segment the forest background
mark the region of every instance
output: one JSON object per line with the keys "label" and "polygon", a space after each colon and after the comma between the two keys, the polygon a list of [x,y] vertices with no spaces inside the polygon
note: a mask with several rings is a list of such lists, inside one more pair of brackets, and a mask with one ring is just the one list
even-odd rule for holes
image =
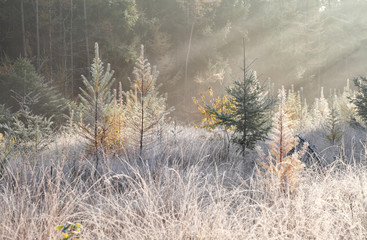
{"label": "forest background", "polygon": [[0,223],[0,239],[160,239],[367,239],[367,85],[366,70],[367,0],[49,0],[0,0]]}
{"label": "forest background", "polygon": [[[16,58],[22,57],[29,58],[43,79],[66,99],[76,99],[83,84],[81,75],[89,77],[95,42],[99,42],[102,60],[110,63],[115,72],[116,84],[122,81],[122,89],[127,90],[130,85],[128,78],[131,74],[142,43],[145,47],[146,56],[153,65],[157,65],[160,72],[158,83],[163,84],[159,91],[168,93],[168,105],[175,106],[176,111],[172,114],[183,122],[201,117],[191,99],[211,87],[216,94],[225,94],[224,87],[229,85],[233,79],[241,75],[242,59],[242,39],[245,38],[248,64],[259,73],[259,77],[262,82],[270,81],[275,90],[284,85],[288,88],[292,83],[296,89],[303,86],[306,96],[312,99],[320,93],[314,87],[342,88],[347,78],[362,75],[365,71],[364,63],[367,59],[367,49],[365,45],[367,37],[366,17],[367,2],[355,0],[282,0],[277,1],[263,0],[132,0],[0,0],[0,37],[1,73],[10,68]],[[6,104],[9,98],[8,94],[2,94],[0,101]],[[9,92],[8,86],[0,86],[2,92]],[[12,89],[19,93],[20,89]]]}

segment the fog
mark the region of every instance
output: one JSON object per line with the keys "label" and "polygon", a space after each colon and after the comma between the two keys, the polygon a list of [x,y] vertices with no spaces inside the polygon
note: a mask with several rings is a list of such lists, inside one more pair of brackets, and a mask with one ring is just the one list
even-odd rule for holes
{"label": "fog", "polygon": [[[266,84],[270,81],[274,86],[274,91],[283,85],[289,89],[293,84],[296,90],[302,87],[309,103],[320,94],[320,87],[324,87],[326,95],[333,89],[342,89],[346,84],[346,80],[366,74],[367,44],[367,1],[357,0],[212,0],[136,0],[92,1],[76,0],[70,1],[26,0],[1,0],[0,5],[0,44],[2,68],[2,73],[19,57],[28,58],[38,73],[67,99],[76,100],[80,92],[79,87],[83,87],[81,75],[89,76],[89,66],[93,57],[94,42],[99,42],[102,59],[105,63],[111,63],[111,68],[115,70],[116,86],[121,81],[124,91],[129,88],[129,81],[141,44],[145,45],[146,56],[151,65],[156,65],[160,73],[158,81],[161,85],[160,92],[168,94],[168,104],[176,108],[175,114],[177,118],[187,122],[198,113],[191,97],[196,97],[211,87],[216,95],[225,95],[225,90],[234,80],[242,77],[243,61],[243,39],[245,40],[246,64],[248,69],[255,70],[261,81]],[[11,89],[18,93],[20,89]]]}

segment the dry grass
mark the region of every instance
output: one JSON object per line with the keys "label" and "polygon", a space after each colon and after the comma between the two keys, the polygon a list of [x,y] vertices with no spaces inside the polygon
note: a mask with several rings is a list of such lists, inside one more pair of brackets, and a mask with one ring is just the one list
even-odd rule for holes
{"label": "dry grass", "polygon": [[274,189],[270,192],[255,175],[247,174],[252,171],[250,159],[257,159],[252,153],[244,161],[241,156],[232,151],[228,154],[223,150],[221,140],[214,140],[206,133],[183,127],[176,135],[168,131],[167,137],[156,149],[152,149],[144,164],[134,158],[123,156],[105,159],[105,168],[100,170],[102,176],[97,178],[94,172],[93,165],[82,151],[80,140],[69,137],[60,137],[53,148],[34,159],[28,155],[19,155],[9,164],[6,176],[0,181],[0,239],[53,239],[61,239],[55,227],[68,221],[82,223],[82,239],[254,239],[367,239],[367,168],[361,165],[347,165],[342,162],[328,166],[325,175],[321,175],[307,168],[303,174],[303,180],[293,195],[287,195]]}

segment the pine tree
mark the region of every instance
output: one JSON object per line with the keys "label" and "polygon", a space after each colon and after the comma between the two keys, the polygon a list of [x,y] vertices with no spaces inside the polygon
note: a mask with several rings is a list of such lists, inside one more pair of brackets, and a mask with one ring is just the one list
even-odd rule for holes
{"label": "pine tree", "polygon": [[13,121],[9,124],[5,124],[1,125],[5,132],[8,139],[15,139],[15,143],[24,150],[32,152],[36,154],[45,149],[51,143],[53,139],[52,137],[54,132],[52,128],[53,123],[50,118],[33,114],[27,106],[26,106],[13,115]]}
{"label": "pine tree", "polygon": [[233,86],[226,89],[230,98],[233,98],[233,102],[226,107],[227,111],[223,112],[219,112],[211,106],[207,105],[211,113],[216,116],[218,125],[223,125],[229,128],[234,128],[233,141],[241,146],[243,154],[245,153],[246,149],[253,149],[258,140],[264,140],[271,127],[269,116],[268,114],[275,102],[273,99],[269,98],[268,94],[258,80],[253,72],[248,73],[245,67],[244,70],[244,78],[240,81],[235,81]]}
{"label": "pine tree", "polygon": [[124,138],[124,134],[126,130],[126,115],[125,106],[123,102],[123,98],[122,85],[119,81],[119,92],[117,96],[117,89],[113,89],[113,99],[111,104],[107,110],[105,117],[105,121],[107,122],[108,128],[105,133],[105,137],[104,141],[106,150],[111,151],[117,152],[123,149],[127,139]]}
{"label": "pine tree", "polygon": [[144,47],[142,44],[140,57],[136,61],[136,65],[133,71],[135,77],[131,82],[131,90],[125,93],[126,102],[125,104],[126,132],[127,136],[125,137],[128,141],[130,146],[138,150],[139,155],[142,156],[144,148],[149,145],[155,140],[153,135],[159,125],[160,122],[164,121],[164,117],[172,111],[172,109],[166,109],[166,96],[159,95],[158,88],[156,83],[159,73],[156,69],[156,67],[151,68],[149,62],[144,56]]}
{"label": "pine tree", "polygon": [[322,125],[328,118],[330,114],[329,104],[327,100],[324,96],[323,87],[321,87],[320,98],[316,98],[315,101],[315,103],[313,109],[313,113],[314,123],[318,126]]}
{"label": "pine tree", "polygon": [[299,91],[295,92],[293,85],[292,84],[291,91],[290,89],[286,100],[286,109],[289,114],[290,119],[293,121],[293,128],[298,131],[304,130],[305,126],[310,125],[309,122],[308,109],[307,104],[305,99],[302,99],[302,95],[303,89]]}
{"label": "pine tree", "polygon": [[32,102],[28,101],[27,104],[31,112],[37,115],[43,115],[48,118],[53,117],[55,125],[61,124],[64,120],[63,116],[67,109],[67,102],[56,89],[48,84],[45,79],[37,73],[35,68],[28,59],[19,58],[12,64],[4,72],[0,72],[0,102],[4,103],[6,107],[11,108],[12,113],[20,110],[20,107],[17,98],[22,97],[24,98],[31,95],[38,95],[37,100]]}
{"label": "pine tree", "polygon": [[300,103],[298,100],[297,95],[294,89],[294,85],[291,85],[291,89],[288,92],[288,94],[286,100],[285,106],[289,114],[290,119],[296,122],[298,119],[298,111]]}
{"label": "pine tree", "polygon": [[327,100],[324,96],[323,87],[321,87],[320,97],[319,102],[319,110],[323,119],[326,119],[329,115],[330,113],[329,104]]}
{"label": "pine tree", "polygon": [[11,119],[0,124],[0,128],[5,132],[5,136],[9,139],[14,139],[14,143],[23,150],[30,151],[36,154],[45,149],[53,140],[52,135],[54,132],[52,127],[53,123],[51,119],[53,118],[51,117],[48,118],[42,115],[38,115],[33,112],[30,107],[38,103],[41,97],[40,94],[34,94],[30,93],[25,96],[13,92],[14,94],[14,98],[18,103],[20,107],[20,110],[11,115]]}
{"label": "pine tree", "polygon": [[343,93],[336,98],[337,105],[337,109],[340,115],[341,120],[344,125],[348,124],[348,123],[355,127],[363,125],[363,121],[361,117],[357,113],[357,107],[354,102],[353,100],[356,94],[356,91],[350,89],[349,79],[347,79],[347,83],[346,87],[344,87]]}
{"label": "pine tree", "polygon": [[85,89],[80,88],[81,94],[79,95],[84,112],[85,113],[83,118],[84,122],[82,127],[83,131],[83,136],[89,141],[88,145],[92,150],[94,154],[96,163],[96,170],[99,163],[99,154],[104,146],[106,132],[109,127],[105,120],[105,115],[112,100],[110,92],[111,87],[114,81],[112,78],[114,71],[110,69],[110,65],[108,63],[106,71],[104,68],[103,63],[99,57],[99,48],[97,42],[95,45],[95,57],[91,66],[91,74],[92,78],[89,82],[86,77],[82,76]]}
{"label": "pine tree", "polygon": [[356,94],[355,95],[352,99],[352,104],[353,102],[356,106],[356,109],[358,114],[366,124],[367,122],[367,78],[361,76],[360,78],[356,78],[353,80],[355,85],[357,88]]}
{"label": "pine tree", "polygon": [[323,125],[324,130],[324,134],[327,140],[333,145],[342,138],[343,134],[343,129],[341,120],[340,115],[337,108],[336,95],[335,95],[331,97],[331,104],[330,113],[328,117],[326,119]]}
{"label": "pine tree", "polygon": [[261,159],[258,162],[260,166],[265,172],[258,169],[258,171],[264,178],[265,183],[269,186],[273,186],[274,184],[279,187],[282,191],[286,191],[293,192],[297,186],[301,179],[300,175],[305,165],[300,160],[307,150],[308,145],[307,143],[303,145],[302,149],[296,149],[293,154],[288,154],[291,150],[296,148],[297,144],[297,140],[292,129],[292,121],[289,114],[286,110],[286,94],[284,88],[279,91],[279,110],[274,116],[272,133],[268,135],[270,139],[267,143],[269,150],[269,155],[265,154],[261,147],[256,148]]}

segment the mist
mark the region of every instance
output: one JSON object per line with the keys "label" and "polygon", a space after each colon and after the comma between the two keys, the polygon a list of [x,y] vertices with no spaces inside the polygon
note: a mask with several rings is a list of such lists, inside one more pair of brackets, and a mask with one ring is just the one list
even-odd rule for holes
{"label": "mist", "polygon": [[367,0],[0,0],[0,239],[112,239],[186,240],[191,239],[367,239],[367,64]]}
{"label": "mist", "polygon": [[[5,71],[18,57],[28,58],[39,74],[67,99],[76,99],[82,86],[81,75],[88,76],[95,42],[99,42],[102,60],[111,64],[116,79],[115,88],[120,81],[124,90],[129,88],[129,78],[133,76],[134,63],[139,54],[140,45],[145,45],[146,55],[151,65],[156,65],[159,72],[158,81],[161,85],[159,92],[168,94],[168,104],[176,108],[174,115],[182,121],[189,122],[199,116],[191,99],[212,88],[216,95],[222,96],[226,93],[225,88],[242,76],[244,53],[243,38],[245,43],[246,61],[246,68],[257,72],[259,78],[265,85],[271,83],[274,92],[283,86],[288,89],[293,85],[296,90],[303,88],[304,96],[311,102],[319,96],[321,87],[324,87],[326,95],[335,89],[342,89],[346,84],[346,80],[366,75],[367,48],[365,44],[367,39],[366,17],[367,2],[356,0],[290,0],[286,1],[256,0],[249,1],[229,0],[214,0],[210,1],[188,0],[84,1],[80,0],[68,1],[13,1],[3,0],[0,4],[0,36],[0,45],[2,66],[1,71]],[[37,21],[36,2],[38,6],[38,23]],[[4,84],[4,91],[10,91]],[[11,89],[17,93],[21,89]]]}

